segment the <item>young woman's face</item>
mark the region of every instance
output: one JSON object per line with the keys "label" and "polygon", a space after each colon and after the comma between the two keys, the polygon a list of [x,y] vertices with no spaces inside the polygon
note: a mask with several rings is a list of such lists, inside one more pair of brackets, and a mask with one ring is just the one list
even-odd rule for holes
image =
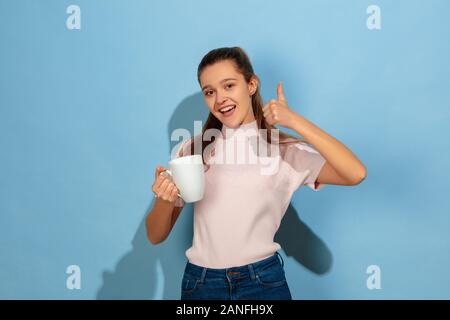
{"label": "young woman's face", "polygon": [[206,67],[202,72],[200,76],[200,80],[203,96],[208,107],[215,117],[228,127],[235,128],[239,127],[241,124],[250,122],[255,120],[251,103],[251,97],[255,92],[257,88],[257,81],[254,76],[248,84],[241,73],[236,71],[233,61],[229,60],[225,60]]}

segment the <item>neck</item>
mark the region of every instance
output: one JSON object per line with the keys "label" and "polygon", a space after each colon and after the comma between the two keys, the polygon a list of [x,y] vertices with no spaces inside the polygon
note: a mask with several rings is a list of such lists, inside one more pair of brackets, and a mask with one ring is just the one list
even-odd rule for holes
{"label": "neck", "polygon": [[246,132],[247,136],[251,131],[255,136],[257,134],[258,130],[258,126],[256,120],[257,119],[254,119],[243,123],[239,126],[237,128],[233,128],[229,127],[224,124],[223,123],[222,132],[223,137],[227,138],[235,135],[236,133],[241,132]]}

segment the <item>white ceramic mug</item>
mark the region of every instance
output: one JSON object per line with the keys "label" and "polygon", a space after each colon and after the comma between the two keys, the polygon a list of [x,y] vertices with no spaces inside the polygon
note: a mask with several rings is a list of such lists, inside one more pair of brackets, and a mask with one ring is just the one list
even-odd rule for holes
{"label": "white ceramic mug", "polygon": [[204,169],[201,155],[192,155],[176,158],[170,161],[169,162],[169,169],[159,174],[166,174],[170,175],[180,192],[178,195],[187,203],[199,201],[203,198],[205,184]]}

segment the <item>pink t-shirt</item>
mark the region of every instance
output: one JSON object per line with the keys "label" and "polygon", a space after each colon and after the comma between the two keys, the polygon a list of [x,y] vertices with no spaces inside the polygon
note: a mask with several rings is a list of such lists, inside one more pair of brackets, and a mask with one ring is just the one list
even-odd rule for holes
{"label": "pink t-shirt", "polygon": [[[209,268],[228,268],[256,262],[272,255],[282,247],[274,241],[274,236],[289,205],[292,195],[300,186],[305,185],[316,191],[326,185],[315,182],[326,159],[312,147],[303,142],[284,145],[280,143],[277,156],[267,156],[267,153],[257,153],[254,142],[259,136],[256,120],[234,129],[223,126],[221,133],[224,134],[211,144],[212,148],[205,167],[205,189],[203,199],[194,204],[194,232],[192,246],[185,252],[190,263]],[[190,155],[188,139],[179,148],[176,157]],[[184,201],[179,197],[175,206],[184,206]],[[197,135],[194,139],[201,138]]]}

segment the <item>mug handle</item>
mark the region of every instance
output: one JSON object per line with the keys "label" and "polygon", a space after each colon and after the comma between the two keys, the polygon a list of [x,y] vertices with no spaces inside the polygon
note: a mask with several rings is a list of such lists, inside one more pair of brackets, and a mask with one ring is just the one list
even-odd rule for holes
{"label": "mug handle", "polygon": [[[160,175],[168,176],[173,177],[172,172],[168,169],[160,173]],[[182,198],[181,197],[180,193],[177,193],[178,197]]]}

